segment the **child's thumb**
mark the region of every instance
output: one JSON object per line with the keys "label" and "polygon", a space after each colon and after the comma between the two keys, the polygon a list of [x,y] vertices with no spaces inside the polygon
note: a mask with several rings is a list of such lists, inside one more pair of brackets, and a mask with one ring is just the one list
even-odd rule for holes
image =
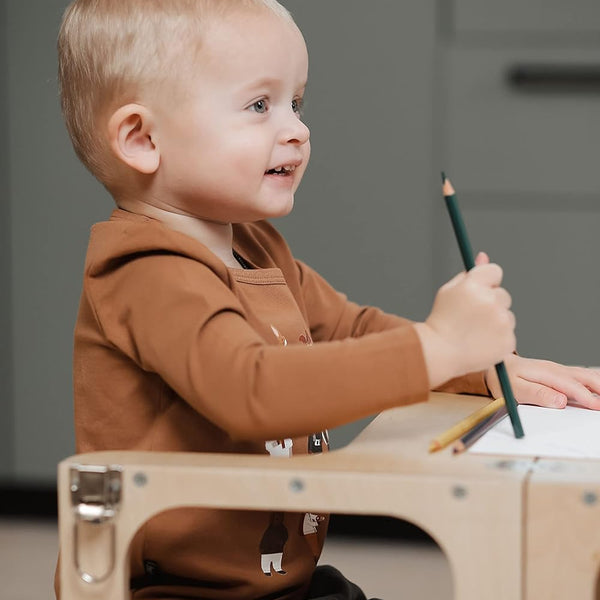
{"label": "child's thumb", "polygon": [[490,261],[489,256],[484,252],[479,252],[476,257],[475,260],[475,264],[476,266],[489,263]]}

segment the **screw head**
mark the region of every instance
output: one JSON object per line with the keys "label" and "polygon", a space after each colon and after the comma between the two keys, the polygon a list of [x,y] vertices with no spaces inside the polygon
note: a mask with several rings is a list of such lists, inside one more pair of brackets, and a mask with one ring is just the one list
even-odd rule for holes
{"label": "screw head", "polygon": [[134,475],[133,479],[134,483],[137,487],[142,487],[146,485],[148,480],[146,474],[142,472],[139,472]]}
{"label": "screw head", "polygon": [[459,485],[457,485],[452,488],[452,495],[456,498],[458,499],[462,499],[466,497],[468,493],[467,489],[463,486]]}
{"label": "screw head", "polygon": [[291,479],[289,486],[292,492],[297,493],[299,493],[303,491],[305,486],[304,482],[300,479],[293,479],[292,481]]}
{"label": "screw head", "polygon": [[583,502],[587,505],[595,505],[598,501],[598,495],[594,492],[590,491],[586,491],[583,495]]}

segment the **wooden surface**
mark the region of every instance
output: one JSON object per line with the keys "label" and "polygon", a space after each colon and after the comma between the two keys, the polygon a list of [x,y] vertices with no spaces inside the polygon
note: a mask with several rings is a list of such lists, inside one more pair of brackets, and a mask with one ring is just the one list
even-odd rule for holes
{"label": "wooden surface", "polygon": [[[427,449],[432,438],[490,400],[483,398],[433,393],[427,403],[382,412],[350,446],[318,456],[302,456],[280,460],[265,456],[172,453],[103,452],[71,457],[59,465],[59,529],[63,559],[61,565],[63,600],[126,598],[128,573],[126,557],[128,545],[136,530],[151,516],[169,508],[187,506],[325,512],[390,516],[411,521],[431,535],[446,554],[453,572],[455,600],[564,598],[552,583],[566,573],[562,588],[571,590],[570,577],[578,578],[580,594],[567,596],[581,600],[594,599],[595,579],[600,560],[597,534],[600,508],[577,501],[584,489],[600,491],[600,470],[595,462],[581,468],[552,466],[569,461],[537,461],[535,457],[511,458],[470,454],[452,455],[450,447],[431,455]],[[123,502],[116,520],[116,565],[111,577],[101,584],[90,585],[83,583],[73,568],[73,513],[70,506],[68,471],[73,464],[120,465],[123,469]],[[108,548],[106,534],[88,533],[89,556],[83,557],[101,570],[101,548]],[[564,515],[564,498],[569,498],[569,518],[554,526]],[[546,577],[546,566],[556,567],[550,578]],[[145,486],[136,485],[141,472],[145,478]],[[543,472],[537,465],[547,464]]]}
{"label": "wooden surface", "polygon": [[599,600],[600,594],[600,461],[568,460],[559,461],[539,460],[530,478],[527,490],[526,517],[525,561],[528,566],[526,583],[527,599],[561,600],[567,598],[582,600]]}

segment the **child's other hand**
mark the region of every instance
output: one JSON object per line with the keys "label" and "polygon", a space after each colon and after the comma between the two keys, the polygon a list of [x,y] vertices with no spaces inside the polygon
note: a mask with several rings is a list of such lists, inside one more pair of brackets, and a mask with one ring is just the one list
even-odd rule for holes
{"label": "child's other hand", "polygon": [[[588,368],[567,366],[545,360],[538,360],[512,355],[504,359],[515,398],[519,403],[536,405],[554,408],[563,408],[569,403],[600,411],[600,371]],[[486,382],[494,397],[503,396],[494,367],[486,372]]]}
{"label": "child's other hand", "polygon": [[503,360],[515,350],[516,342],[514,331],[515,319],[510,309],[511,299],[507,291],[501,288],[502,270],[497,264],[489,264],[486,255],[479,255],[476,267],[466,273],[462,272],[440,288],[436,296],[431,313],[425,322],[416,325],[422,344],[432,388],[453,377],[474,371],[483,370]]}

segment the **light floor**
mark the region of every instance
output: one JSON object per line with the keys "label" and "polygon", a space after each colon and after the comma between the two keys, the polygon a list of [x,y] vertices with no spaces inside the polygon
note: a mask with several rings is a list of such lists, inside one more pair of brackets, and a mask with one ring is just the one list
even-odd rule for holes
{"label": "light floor", "polygon": [[[435,545],[423,542],[379,541],[375,542],[343,537],[329,537],[320,564],[332,564],[363,588],[369,597],[377,597],[386,600],[453,600],[450,568],[444,555]],[[0,580],[2,584],[2,600],[54,600],[52,585],[57,549],[57,528],[55,523],[47,521],[26,521],[18,519],[0,519]]]}

